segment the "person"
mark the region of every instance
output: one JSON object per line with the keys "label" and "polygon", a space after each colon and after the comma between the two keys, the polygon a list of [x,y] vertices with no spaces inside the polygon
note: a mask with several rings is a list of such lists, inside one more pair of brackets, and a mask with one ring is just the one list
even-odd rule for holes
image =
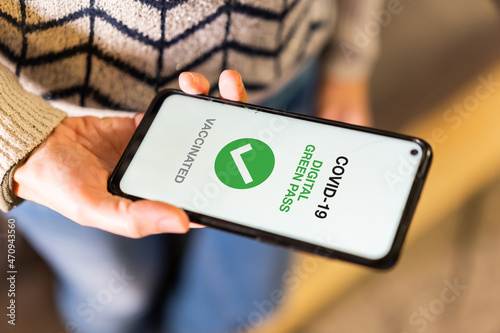
{"label": "person", "polygon": [[[120,110],[143,111],[158,89],[177,86],[191,94],[215,93],[214,83],[218,82],[221,97],[311,114],[318,104],[318,116],[360,124],[369,124],[370,116],[367,104],[367,76],[377,50],[376,38],[357,46],[354,32],[363,30],[381,4],[379,0],[211,1],[152,1],[140,0],[109,1],[58,0],[31,2],[12,0],[0,5],[0,141],[1,209],[16,219],[26,237],[52,267],[57,279],[56,300],[68,332],[128,332],[147,331],[153,323],[152,316],[161,302],[162,330],[170,332],[234,332],[254,325],[260,302],[286,282],[285,274],[289,255],[287,250],[206,228],[188,232],[187,244],[164,234],[185,233],[194,226],[182,210],[165,203],[146,200],[132,201],[107,193],[106,182],[142,116]],[[326,67],[318,60],[325,45],[332,41],[337,46],[326,53]],[[160,297],[168,276],[176,277],[164,300]]]}

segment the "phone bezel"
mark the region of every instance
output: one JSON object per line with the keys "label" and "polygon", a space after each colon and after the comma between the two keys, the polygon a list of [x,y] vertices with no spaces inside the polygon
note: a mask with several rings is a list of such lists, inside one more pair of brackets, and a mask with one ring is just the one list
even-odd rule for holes
{"label": "phone bezel", "polygon": [[108,182],[108,191],[113,194],[128,198],[132,200],[141,200],[141,198],[130,195],[121,191],[119,184],[133,157],[154,120],[164,100],[170,96],[175,94],[248,109],[248,108],[277,115],[340,127],[362,132],[369,133],[411,141],[418,144],[422,149],[422,157],[407,201],[391,247],[387,255],[379,259],[370,259],[288,237],[246,226],[229,221],[205,215],[201,213],[186,210],[191,221],[222,230],[271,243],[288,247],[326,257],[338,259],[376,268],[388,268],[394,265],[397,260],[417,204],[425,180],[428,173],[432,158],[432,150],[428,143],[418,138],[387,131],[344,123],[260,106],[251,104],[231,101],[203,95],[190,95],[178,90],[166,89],[159,92],[154,98],[111,175]]}

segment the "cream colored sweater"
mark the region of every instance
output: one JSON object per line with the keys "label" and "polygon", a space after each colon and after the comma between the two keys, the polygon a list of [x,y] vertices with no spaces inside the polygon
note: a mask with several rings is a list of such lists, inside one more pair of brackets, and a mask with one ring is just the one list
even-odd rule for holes
{"label": "cream colored sweater", "polygon": [[372,38],[360,44],[360,36],[383,0],[117,0],[1,0],[0,5],[0,172],[1,187],[0,209],[6,211],[21,201],[12,195],[11,187],[12,173],[20,162],[49,135],[52,129],[67,115],[45,100],[61,101],[87,108],[104,108],[117,110],[144,111],[158,90],[167,87],[176,87],[178,74],[183,71],[196,71],[206,75],[214,88],[221,71],[226,68],[239,70],[249,93],[249,100],[254,103],[276,91],[299,70],[302,64],[315,57],[332,41],[338,46],[330,54],[326,69],[329,74],[347,78],[356,78],[366,76],[375,54],[377,42]]}

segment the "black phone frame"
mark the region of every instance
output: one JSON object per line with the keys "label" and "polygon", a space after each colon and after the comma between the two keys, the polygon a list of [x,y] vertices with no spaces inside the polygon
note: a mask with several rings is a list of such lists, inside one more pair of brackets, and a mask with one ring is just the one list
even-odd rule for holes
{"label": "black phone frame", "polygon": [[411,141],[418,144],[422,149],[422,157],[395,235],[393,243],[387,255],[379,259],[370,259],[362,257],[299,240],[273,233],[246,226],[229,221],[185,210],[191,221],[221,230],[230,232],[262,241],[291,248],[329,258],[338,259],[375,268],[390,268],[396,263],[405,238],[432,161],[432,150],[430,145],[422,139],[392,132],[334,121],[251,104],[238,102],[202,95],[191,95],[178,90],[167,89],[159,91],[152,101],[141,122],[132,137],[108,181],[108,191],[113,194],[128,198],[135,201],[143,199],[125,193],[121,191],[119,184],[134,155],[138,149],[165,99],[174,94],[230,105],[297,119],[335,126],[348,129]]}

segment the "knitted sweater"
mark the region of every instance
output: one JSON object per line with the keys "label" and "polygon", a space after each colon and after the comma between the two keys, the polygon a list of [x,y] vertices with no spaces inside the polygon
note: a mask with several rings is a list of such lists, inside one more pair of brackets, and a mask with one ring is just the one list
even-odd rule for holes
{"label": "knitted sweater", "polygon": [[[143,111],[159,89],[177,86],[177,77],[183,71],[196,71],[205,75],[214,88],[221,70],[231,68],[240,72],[249,93],[249,101],[255,102],[277,90],[296,73],[303,63],[317,56],[330,41],[356,47],[355,32],[364,29],[382,0],[124,0],[1,0],[0,5],[0,175],[1,184],[0,209],[7,211],[19,201],[11,193],[11,179],[16,166],[49,135],[52,130],[66,115],[45,100],[58,100],[88,108],[101,108]],[[333,75],[350,78],[365,76],[371,64],[376,48],[375,40],[347,54],[335,49],[330,54],[326,71]]]}

